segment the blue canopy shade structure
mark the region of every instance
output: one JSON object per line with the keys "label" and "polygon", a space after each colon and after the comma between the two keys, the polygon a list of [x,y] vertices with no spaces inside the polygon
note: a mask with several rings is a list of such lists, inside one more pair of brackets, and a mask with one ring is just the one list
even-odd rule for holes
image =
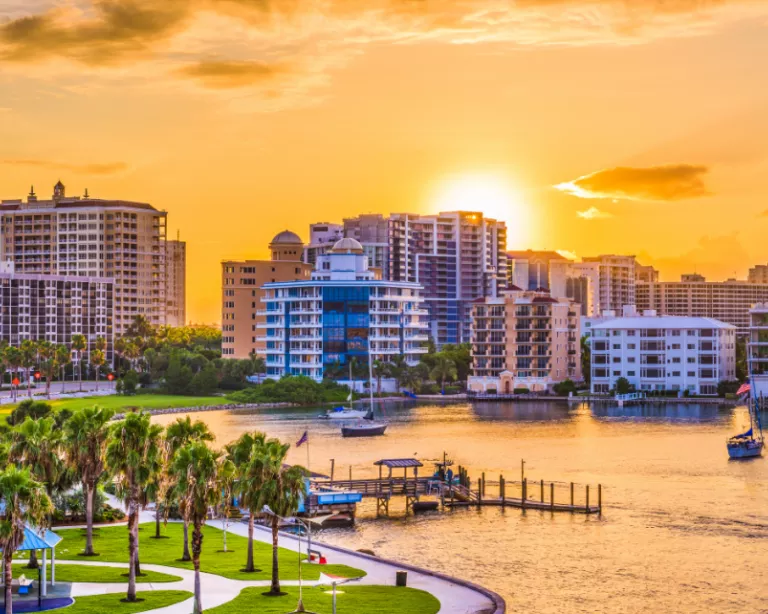
{"label": "blue canopy shade structure", "polygon": [[47,593],[46,564],[46,551],[51,550],[51,584],[55,586],[55,548],[62,539],[59,535],[49,530],[45,530],[42,534],[38,533],[35,529],[27,525],[24,531],[24,539],[17,551],[22,551],[41,550],[43,554],[42,557],[42,594],[44,597]]}

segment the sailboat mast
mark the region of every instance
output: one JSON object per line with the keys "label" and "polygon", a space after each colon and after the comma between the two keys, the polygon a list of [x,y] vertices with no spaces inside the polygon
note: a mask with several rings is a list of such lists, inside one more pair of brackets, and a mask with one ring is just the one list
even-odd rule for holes
{"label": "sailboat mast", "polygon": [[368,358],[369,380],[369,387],[370,409],[371,415],[373,415],[373,407],[374,403],[373,396],[373,383],[372,360],[370,335],[368,341]]}

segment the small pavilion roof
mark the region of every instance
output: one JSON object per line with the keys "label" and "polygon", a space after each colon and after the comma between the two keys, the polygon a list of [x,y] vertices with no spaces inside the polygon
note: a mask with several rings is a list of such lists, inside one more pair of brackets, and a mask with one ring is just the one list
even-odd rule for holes
{"label": "small pavilion roof", "polygon": [[385,466],[389,468],[401,468],[422,467],[423,465],[419,460],[412,458],[406,458],[404,459],[383,459],[375,462],[374,466]]}
{"label": "small pavilion roof", "polygon": [[42,536],[36,532],[33,528],[26,526],[24,532],[24,539],[21,545],[17,550],[20,551],[39,550],[50,549],[54,548],[63,538],[49,530],[45,531]]}

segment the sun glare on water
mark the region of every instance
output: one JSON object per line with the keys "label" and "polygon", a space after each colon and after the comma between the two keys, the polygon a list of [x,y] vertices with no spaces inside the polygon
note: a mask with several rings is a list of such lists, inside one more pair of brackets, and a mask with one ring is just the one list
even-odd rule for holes
{"label": "sun glare on water", "polygon": [[507,225],[507,242],[510,249],[522,246],[530,241],[531,231],[530,209],[522,195],[509,180],[499,175],[481,174],[453,176],[439,183],[432,201],[431,209],[435,212],[446,211],[480,211],[486,217],[504,221]]}

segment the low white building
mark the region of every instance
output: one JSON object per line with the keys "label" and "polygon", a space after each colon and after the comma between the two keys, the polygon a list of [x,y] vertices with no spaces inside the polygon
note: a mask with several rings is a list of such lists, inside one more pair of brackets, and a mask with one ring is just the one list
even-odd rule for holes
{"label": "low white building", "polygon": [[707,317],[659,316],[652,313],[647,315],[636,315],[613,317],[605,315],[588,328],[591,338],[591,390],[595,393],[605,393],[615,388],[616,382],[620,377],[626,378],[638,391],[676,391],[699,395],[716,395],[719,381],[735,379],[735,366],[736,326]]}
{"label": "low white building", "polygon": [[768,303],[759,303],[752,306],[749,313],[750,317],[748,344],[748,362],[751,386],[755,396],[768,398]]}

